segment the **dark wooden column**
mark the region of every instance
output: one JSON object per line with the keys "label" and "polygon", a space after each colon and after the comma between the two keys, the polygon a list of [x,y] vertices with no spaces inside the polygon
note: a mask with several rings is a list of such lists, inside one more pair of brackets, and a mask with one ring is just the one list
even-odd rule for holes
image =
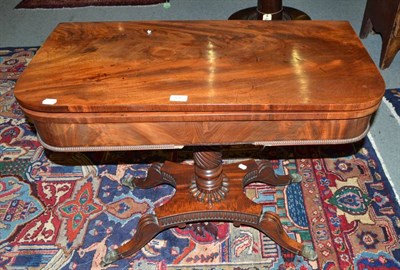
{"label": "dark wooden column", "polygon": [[310,20],[310,17],[305,13],[297,9],[283,6],[282,0],[258,0],[256,7],[247,8],[236,12],[229,17],[230,20]]}
{"label": "dark wooden column", "polygon": [[225,196],[228,191],[228,180],[223,173],[222,164],[222,153],[218,151],[213,151],[213,149],[206,149],[202,151],[195,152],[193,156],[194,160],[194,174],[190,191],[195,199],[201,202],[205,202],[210,204],[221,201],[225,198]]}
{"label": "dark wooden column", "polygon": [[283,9],[282,0],[258,0],[257,11],[257,19],[260,20],[282,20],[283,16]]}

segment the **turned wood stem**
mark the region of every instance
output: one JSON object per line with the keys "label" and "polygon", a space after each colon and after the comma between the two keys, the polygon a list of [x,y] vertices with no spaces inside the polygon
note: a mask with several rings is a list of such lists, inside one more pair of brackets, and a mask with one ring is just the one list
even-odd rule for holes
{"label": "turned wood stem", "polygon": [[196,183],[199,190],[203,192],[207,192],[214,191],[220,188],[222,184],[222,153],[215,151],[203,151],[199,152],[194,152],[194,163],[195,163],[194,167]]}
{"label": "turned wood stem", "polygon": [[271,14],[271,20],[282,20],[283,11],[283,7],[282,0],[258,0],[257,11],[257,19],[259,20],[263,20],[264,13],[265,14]]}
{"label": "turned wood stem", "polygon": [[222,165],[222,153],[211,148],[206,148],[206,149],[195,152],[193,156],[194,160],[194,174],[190,190],[194,198],[195,198],[199,201],[208,203],[211,205],[216,202],[222,201],[228,191],[228,180],[223,172]]}

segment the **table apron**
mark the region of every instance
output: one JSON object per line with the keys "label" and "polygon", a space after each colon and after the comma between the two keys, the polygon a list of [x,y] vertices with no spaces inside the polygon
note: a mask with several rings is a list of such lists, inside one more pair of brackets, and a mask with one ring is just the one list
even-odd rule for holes
{"label": "table apron", "polygon": [[326,120],[253,121],[189,122],[177,122],[99,123],[84,124],[74,123],[62,123],[32,120],[43,143],[50,149],[56,151],[76,151],[76,147],[82,148],[78,151],[122,150],[179,148],[190,145],[203,145],[250,144],[281,145],[298,144],[322,144],[345,143],[360,140],[366,133],[369,127],[370,116],[352,119]]}

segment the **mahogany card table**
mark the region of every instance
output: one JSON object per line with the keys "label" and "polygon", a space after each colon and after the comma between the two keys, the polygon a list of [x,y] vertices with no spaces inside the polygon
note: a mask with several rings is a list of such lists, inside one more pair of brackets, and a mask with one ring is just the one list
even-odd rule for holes
{"label": "mahogany card table", "polygon": [[348,22],[336,21],[146,21],[132,22],[62,23],[56,27],[17,82],[15,96],[27,117],[33,122],[43,146],[54,151],[102,151],[181,148],[185,146],[198,146],[193,156],[194,166],[170,162],[154,163],[149,170],[146,179],[129,179],[125,184],[131,187],[148,188],[167,183],[176,188],[174,198],[151,213],[142,216],[132,239],[115,250],[110,250],[103,260],[104,265],[135,253],[161,231],[193,222],[212,221],[224,221],[256,228],[267,235],[283,248],[312,260],[317,257],[313,248],[291,239],[284,230],[277,214],[262,211],[262,207],[246,197],[242,189],[253,181],[273,185],[284,185],[301,181],[301,175],[276,175],[268,161],[249,160],[225,165],[217,146],[230,144],[287,145],[348,143],[359,140],[367,134],[371,117],[379,106],[385,87],[379,72]]}

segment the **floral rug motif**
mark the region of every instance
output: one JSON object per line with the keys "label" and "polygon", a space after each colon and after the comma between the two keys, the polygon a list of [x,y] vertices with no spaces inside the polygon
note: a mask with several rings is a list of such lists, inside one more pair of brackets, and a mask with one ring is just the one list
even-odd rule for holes
{"label": "floral rug motif", "polygon": [[[229,223],[213,222],[189,224],[185,229],[176,228],[164,231],[158,235],[136,254],[109,265],[106,269],[181,270],[232,269],[237,270],[260,269],[400,269],[400,211],[399,204],[374,148],[368,137],[361,142],[347,145],[311,147],[273,147],[265,149],[250,145],[225,147],[223,153],[225,158],[254,158],[271,160],[277,174],[299,173],[303,177],[303,182],[283,187],[275,187],[262,184],[251,184],[245,191],[248,197],[257,203],[262,204],[265,211],[271,211],[278,214],[289,236],[301,242],[313,245],[319,257],[313,262],[283,250],[267,237],[255,229],[243,226],[238,228]],[[168,159],[180,162],[190,158],[190,148],[172,151],[149,151],[86,153],[57,153],[45,150],[38,142],[33,125],[27,122],[13,96],[13,89],[17,79],[36,52],[38,48],[2,48],[0,52],[0,219],[0,269],[101,269],[100,263],[108,248],[114,248],[131,238],[142,215],[153,212],[155,207],[166,202],[175,192],[170,186],[161,186],[151,189],[139,189],[131,190],[120,184],[125,177],[145,177],[150,164]],[[394,108],[400,108],[399,90],[387,90],[386,99],[392,103]]]}

